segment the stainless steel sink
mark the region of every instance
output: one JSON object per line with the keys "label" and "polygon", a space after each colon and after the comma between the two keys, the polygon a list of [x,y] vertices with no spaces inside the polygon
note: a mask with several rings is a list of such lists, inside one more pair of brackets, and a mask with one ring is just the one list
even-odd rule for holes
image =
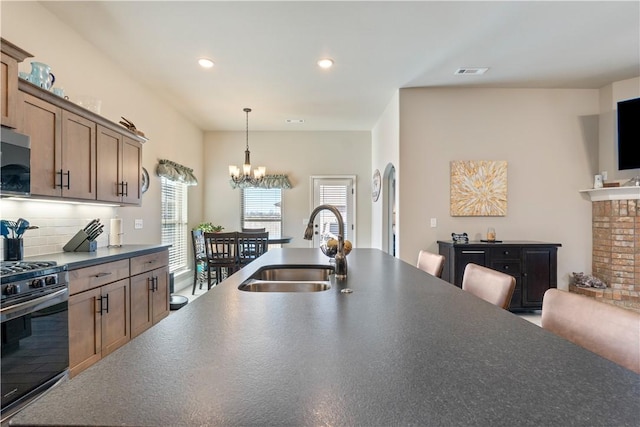
{"label": "stainless steel sink", "polygon": [[312,282],[274,281],[255,281],[241,284],[238,289],[242,291],[253,292],[314,292],[329,290],[331,287],[329,283],[317,282]]}
{"label": "stainless steel sink", "polygon": [[330,275],[334,273],[334,269],[330,266],[321,265],[311,266],[306,266],[270,266],[264,267],[259,270],[250,277],[251,279],[269,281],[328,281]]}
{"label": "stainless steel sink", "polygon": [[321,265],[286,266],[278,265],[276,266],[266,266],[257,271],[238,287],[239,290],[250,292],[317,292],[327,290],[331,288],[329,279],[334,270],[331,266]]}

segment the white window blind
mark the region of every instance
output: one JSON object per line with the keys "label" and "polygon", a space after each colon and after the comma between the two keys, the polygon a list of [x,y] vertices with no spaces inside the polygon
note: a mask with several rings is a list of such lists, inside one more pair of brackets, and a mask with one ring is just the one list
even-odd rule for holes
{"label": "white window blind", "polygon": [[[345,226],[344,233],[344,240],[350,239],[349,223],[347,213],[348,191],[348,187],[344,185],[319,185],[319,196],[322,204],[327,204],[335,206],[341,214]],[[320,234],[331,233],[337,236],[339,229],[338,222],[334,215],[330,211],[324,210],[318,214],[318,220],[321,229]]]}
{"label": "white window blind", "polygon": [[247,188],[241,190],[241,223],[242,228],[265,228],[269,233],[271,237],[280,237],[282,229],[282,206],[281,189]]}
{"label": "white window blind", "polygon": [[187,185],[181,182],[173,181],[163,177],[161,179],[161,188],[162,204],[161,208],[162,222],[162,243],[172,245],[169,249],[169,267],[171,272],[178,271],[187,268],[187,248],[188,226],[187,221],[188,217],[187,206]]}

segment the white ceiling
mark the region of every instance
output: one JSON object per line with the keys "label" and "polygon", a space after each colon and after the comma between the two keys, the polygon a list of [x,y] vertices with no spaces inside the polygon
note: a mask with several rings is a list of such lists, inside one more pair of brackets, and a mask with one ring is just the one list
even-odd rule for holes
{"label": "white ceiling", "polygon": [[[159,94],[204,130],[244,130],[245,124],[244,106],[254,109],[249,118],[251,130],[371,130],[398,88],[449,86],[463,87],[600,88],[606,84],[640,75],[640,1],[571,1],[496,2],[376,1],[268,1],[126,2],[110,1],[68,2],[46,1],[41,3],[122,67],[127,73]],[[458,67],[491,67],[484,76],[453,75]],[[336,65],[330,70],[320,70],[315,63],[321,57],[332,57]],[[203,56],[212,58],[217,66],[206,71],[198,66],[197,58]],[[285,119],[305,119],[305,124],[286,124]]]}

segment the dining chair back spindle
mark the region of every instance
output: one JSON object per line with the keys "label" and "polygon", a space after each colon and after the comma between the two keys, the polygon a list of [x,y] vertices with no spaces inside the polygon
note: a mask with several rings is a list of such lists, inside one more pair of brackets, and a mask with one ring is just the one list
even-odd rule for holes
{"label": "dining chair back spindle", "polygon": [[237,232],[205,232],[204,235],[205,248],[207,261],[207,270],[209,275],[208,290],[213,286],[212,279],[212,272],[215,272],[216,284],[237,270],[238,266],[237,259]]}

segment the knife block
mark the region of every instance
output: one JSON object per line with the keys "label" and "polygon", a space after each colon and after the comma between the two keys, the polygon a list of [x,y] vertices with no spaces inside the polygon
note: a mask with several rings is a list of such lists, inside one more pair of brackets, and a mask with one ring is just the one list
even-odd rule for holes
{"label": "knife block", "polygon": [[84,230],[79,230],[76,234],[62,249],[66,252],[92,252],[96,251],[97,247],[97,242],[89,240],[89,236],[87,234]]}

